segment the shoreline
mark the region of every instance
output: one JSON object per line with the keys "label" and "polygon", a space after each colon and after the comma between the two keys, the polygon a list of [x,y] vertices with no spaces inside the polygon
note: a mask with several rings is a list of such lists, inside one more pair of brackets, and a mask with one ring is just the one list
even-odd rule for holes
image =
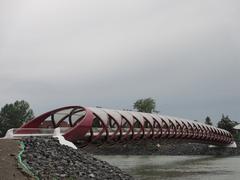
{"label": "shoreline", "polygon": [[[240,142],[236,142],[238,146],[237,148],[223,148],[225,147],[210,148],[205,144],[200,144],[187,142],[171,141],[161,141],[157,142],[149,141],[136,142],[127,144],[119,144],[119,143],[112,145],[107,144],[97,147],[96,145],[92,144],[84,148],[75,150],[66,146],[59,144],[58,140],[51,138],[42,138],[33,137],[27,138],[21,140],[25,145],[24,151],[21,156],[23,161],[35,176],[41,178],[51,178],[53,177],[63,179],[73,178],[90,179],[116,179],[129,180],[134,178],[125,172],[116,167],[111,165],[105,161],[100,160],[97,156],[118,155],[132,156],[145,155],[149,155],[179,156],[216,156],[220,157],[239,156],[240,154]],[[16,140],[8,140],[10,144],[6,145],[6,149],[14,145],[14,154],[8,154],[10,151],[4,151],[3,157],[10,157],[15,164],[18,161],[15,159],[16,153],[20,151]],[[9,168],[13,170],[16,169],[16,173],[24,173],[14,165],[10,165]],[[23,179],[32,179],[28,176],[23,175]]]}
{"label": "shoreline", "polygon": [[115,144],[111,146],[112,145],[105,144],[101,146],[98,147],[94,145],[90,145],[84,148],[84,150],[92,154],[97,155],[173,155],[171,156],[178,155],[204,155],[227,156],[231,156],[240,155],[240,142],[236,142],[237,144],[237,148],[221,147],[209,147],[209,145],[205,144],[194,143],[188,142],[179,142],[173,141],[167,142],[161,141],[163,142],[143,142],[124,144]]}

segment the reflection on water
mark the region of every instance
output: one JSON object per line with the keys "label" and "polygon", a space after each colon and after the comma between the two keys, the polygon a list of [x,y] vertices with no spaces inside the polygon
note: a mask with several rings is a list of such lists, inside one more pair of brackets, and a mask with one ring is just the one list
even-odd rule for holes
{"label": "reflection on water", "polygon": [[172,180],[178,180],[182,179],[191,180],[227,180],[240,180],[240,157],[224,157],[202,156],[96,156],[103,160],[107,161],[111,164],[117,166],[132,175],[137,179],[144,180],[153,180],[157,179]]}

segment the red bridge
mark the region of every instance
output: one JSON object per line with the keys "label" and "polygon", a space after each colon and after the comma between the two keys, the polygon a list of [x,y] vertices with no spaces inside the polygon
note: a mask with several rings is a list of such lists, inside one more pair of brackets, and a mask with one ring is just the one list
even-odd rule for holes
{"label": "red bridge", "polygon": [[62,135],[69,141],[83,143],[86,145],[91,142],[96,142],[100,143],[109,142],[122,142],[152,139],[152,140],[171,139],[187,140],[193,142],[197,142],[201,143],[226,146],[231,144],[234,142],[231,133],[225,130],[194,121],[178,118],[166,116],[162,116],[158,114],[153,114],[130,111],[112,110],[100,108],[96,108],[76,106],[67,106],[69,107],[64,107],[47,112],[35,118],[22,126],[18,133],[29,128],[55,128],[60,127]]}

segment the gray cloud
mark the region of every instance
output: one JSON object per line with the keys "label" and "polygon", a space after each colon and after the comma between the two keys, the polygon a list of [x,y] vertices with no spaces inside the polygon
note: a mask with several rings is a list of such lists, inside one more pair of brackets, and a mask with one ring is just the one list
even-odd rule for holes
{"label": "gray cloud", "polygon": [[74,1],[13,1],[2,0],[0,4],[0,81],[2,85],[0,89],[0,105],[19,99],[29,100],[37,114],[59,106],[73,104],[81,104],[91,106],[100,106],[112,108],[131,108],[134,101],[139,98],[151,96],[157,100],[158,108],[162,113],[172,115],[194,119],[202,119],[209,115],[215,119],[220,118],[222,112],[228,114],[235,120],[239,121],[240,91],[239,73],[240,65],[240,27],[239,20],[240,14],[238,1],[153,1],[88,1],[84,2]]}

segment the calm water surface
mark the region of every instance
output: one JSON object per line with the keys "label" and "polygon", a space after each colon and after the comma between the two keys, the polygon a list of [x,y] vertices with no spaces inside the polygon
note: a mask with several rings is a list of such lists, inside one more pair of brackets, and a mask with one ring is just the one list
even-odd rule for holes
{"label": "calm water surface", "polygon": [[172,180],[220,180],[240,180],[240,156],[230,157],[223,157],[201,156],[97,156],[98,158],[106,161],[115,166],[117,166],[126,172],[132,175],[137,179],[144,180],[153,180],[157,179]]}

